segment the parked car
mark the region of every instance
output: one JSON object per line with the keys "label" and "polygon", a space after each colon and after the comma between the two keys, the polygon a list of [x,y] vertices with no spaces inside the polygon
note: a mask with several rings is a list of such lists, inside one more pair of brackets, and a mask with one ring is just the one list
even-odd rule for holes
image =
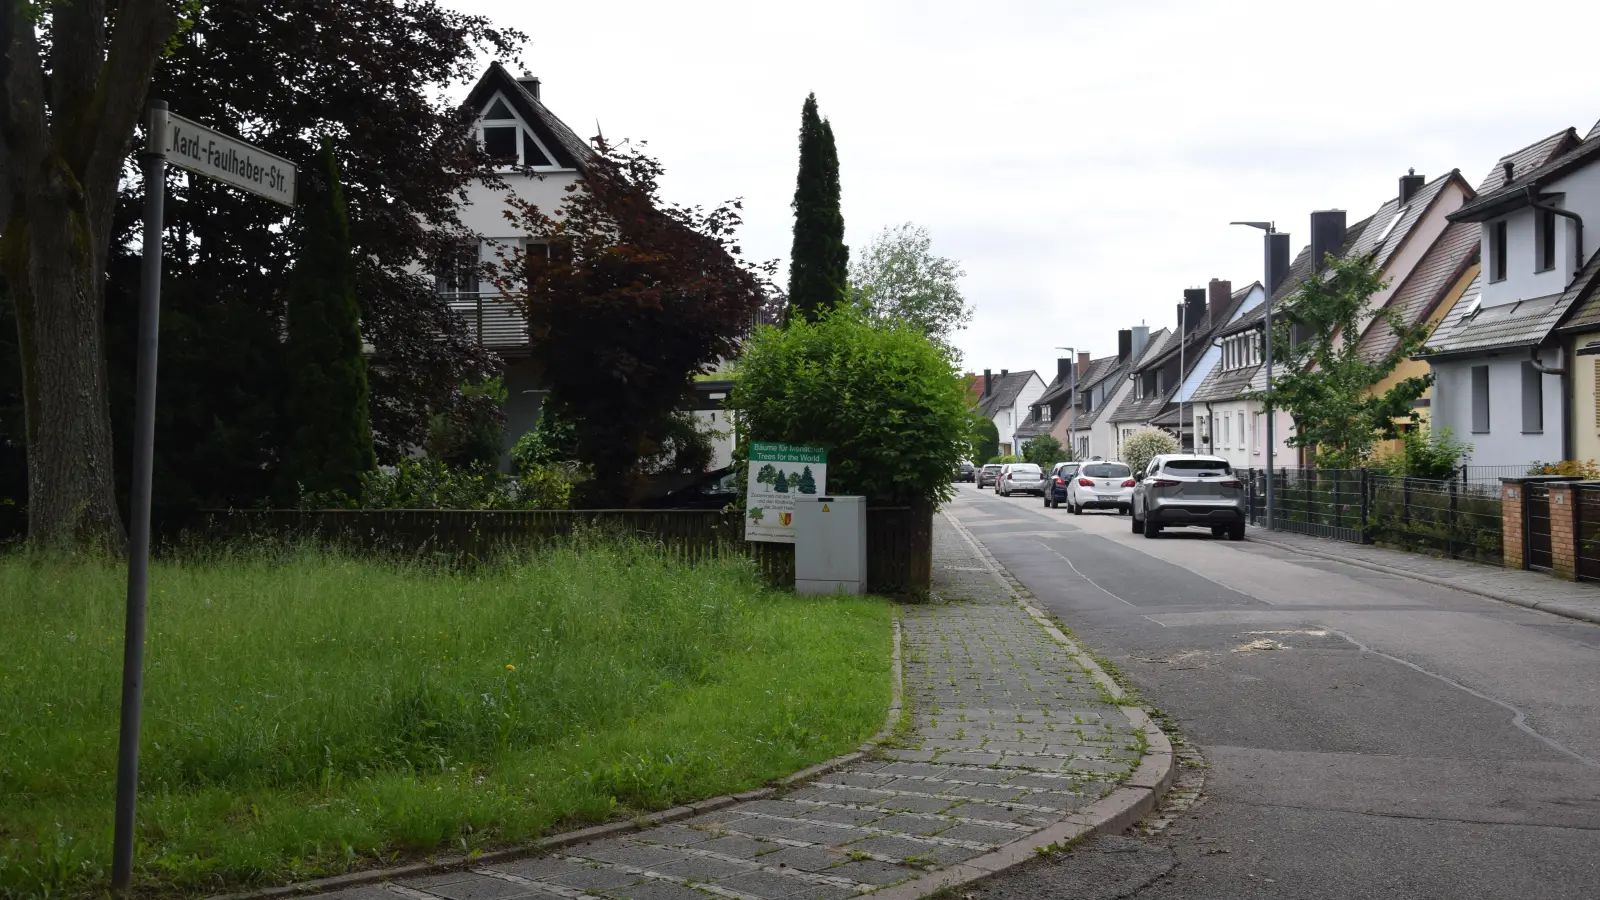
{"label": "parked car", "polygon": [[970,462],[963,461],[957,468],[955,479],[956,482],[974,482],[976,473],[976,467]]}
{"label": "parked car", "polygon": [[1119,461],[1093,461],[1082,464],[1076,477],[1068,480],[1065,501],[1069,512],[1080,515],[1085,509],[1115,509],[1122,514],[1127,514],[1131,509],[1136,481],[1129,466]]}
{"label": "parked car", "polygon": [[1243,540],[1245,534],[1246,502],[1244,487],[1226,460],[1219,457],[1163,454],[1153,458],[1134,491],[1132,531],[1153,539],[1166,527],[1209,527],[1214,537],[1226,537],[1235,541]]}
{"label": "parked car", "polygon": [[978,474],[977,487],[982,488],[994,486],[997,477],[1003,467],[1001,464],[987,464],[982,467]]}
{"label": "parked car", "polygon": [[1008,497],[1015,493],[1043,493],[1045,484],[1044,475],[1039,465],[1032,463],[1012,463],[1004,466],[997,480],[996,493]]}
{"label": "parked car", "polygon": [[730,466],[704,473],[686,485],[661,496],[641,501],[640,507],[652,509],[724,509],[738,499],[737,488],[737,475],[735,467]]}
{"label": "parked car", "polygon": [[1055,464],[1047,477],[1047,482],[1044,494],[1044,505],[1050,508],[1058,508],[1066,499],[1066,495],[1069,482],[1077,476],[1081,464],[1077,462],[1062,462]]}

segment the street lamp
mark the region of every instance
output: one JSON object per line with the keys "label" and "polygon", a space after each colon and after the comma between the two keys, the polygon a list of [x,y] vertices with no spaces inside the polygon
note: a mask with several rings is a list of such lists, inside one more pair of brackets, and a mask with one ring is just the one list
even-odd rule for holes
{"label": "street lamp", "polygon": [[1076,389],[1077,365],[1075,357],[1076,352],[1074,347],[1056,347],[1055,349],[1068,351],[1070,379],[1069,377],[1069,400],[1072,412],[1069,436],[1069,450],[1072,454],[1072,459],[1077,460],[1076,410],[1077,412]]}
{"label": "street lamp", "polygon": [[1272,294],[1276,287],[1273,282],[1272,237],[1276,232],[1275,223],[1255,221],[1236,221],[1229,224],[1258,228],[1264,232],[1264,275],[1263,286],[1266,293],[1264,319],[1264,353],[1266,370],[1265,393],[1267,410],[1266,417],[1266,465],[1267,473],[1265,498],[1267,527],[1271,530],[1275,526],[1274,444],[1274,412],[1271,407],[1272,377]]}

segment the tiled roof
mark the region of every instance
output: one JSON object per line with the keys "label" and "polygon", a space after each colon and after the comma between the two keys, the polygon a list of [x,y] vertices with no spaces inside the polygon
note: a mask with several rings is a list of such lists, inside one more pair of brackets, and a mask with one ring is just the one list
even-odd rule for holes
{"label": "tiled roof", "polygon": [[[1108,370],[1108,366],[1116,362],[1117,357],[1110,356],[1091,361],[1088,367],[1077,382],[1077,387],[1080,391],[1088,388],[1099,381]],[[1035,401],[1035,405],[1046,403],[1054,400],[1067,393],[1073,386],[1071,378],[1063,379],[1059,377],[1050,383],[1039,399]]]}
{"label": "tiled roof", "polygon": [[[1137,373],[1150,366],[1153,361],[1162,355],[1167,345],[1174,342],[1174,331],[1165,328],[1151,336],[1144,351],[1137,362],[1130,367],[1130,373]],[[1129,391],[1123,401],[1110,416],[1108,420],[1114,422],[1139,419],[1147,410],[1142,409],[1157,398],[1137,399],[1134,391]]]}
{"label": "tiled roof", "polygon": [[558,164],[583,170],[594,157],[594,150],[546,107],[498,62],[493,62],[471,91],[465,101],[467,108],[480,109],[495,91],[500,91],[529,124],[540,139],[556,155]]}
{"label": "tiled roof", "polygon": [[1510,160],[1513,164],[1513,182],[1521,182],[1528,173],[1541,167],[1578,142],[1576,132],[1570,128],[1551,135],[1526,147],[1500,158],[1477,189],[1480,197],[1489,195],[1505,186],[1504,163]]}
{"label": "tiled roof", "polygon": [[1600,120],[1598,120],[1585,137],[1585,140],[1593,139],[1599,137],[1600,137]]}
{"label": "tiled roof", "polygon": [[1219,362],[1195,390],[1191,400],[1201,403],[1235,399],[1246,390],[1260,363],[1225,371]]}
{"label": "tiled roof", "polygon": [[1570,130],[1559,136],[1571,140],[1563,140],[1556,145],[1556,152],[1542,164],[1532,167],[1525,173],[1519,173],[1511,185],[1503,184],[1494,191],[1485,192],[1463,206],[1451,218],[1469,221],[1485,221],[1527,204],[1530,188],[1540,187],[1567,174],[1573,170],[1592,164],[1600,159],[1600,136],[1578,141],[1575,133]]}
{"label": "tiled roof", "polygon": [[[1424,321],[1433,312],[1469,266],[1477,260],[1480,243],[1480,227],[1472,223],[1450,223],[1390,298],[1385,308],[1397,311],[1406,326],[1412,326]],[[1375,318],[1359,341],[1359,349],[1366,359],[1378,359],[1392,351],[1397,343],[1394,330]]]}
{"label": "tiled roof", "polygon": [[[1109,410],[1114,407],[1108,402],[1085,413],[1080,413],[1077,419],[1077,427],[1081,429],[1092,425]],[[1131,368],[1130,364],[1124,362],[1111,369],[1101,381],[1111,380],[1114,384],[1109,393],[1114,395],[1117,389],[1116,384],[1126,379]]]}
{"label": "tiled roof", "polygon": [[1600,326],[1600,251],[1597,251],[1569,288],[1567,293],[1570,303],[1579,304],[1570,319],[1560,329],[1566,331],[1579,330]]}
{"label": "tiled roof", "polygon": [[[1185,348],[1197,359],[1210,344],[1219,330],[1227,326],[1240,305],[1253,287],[1253,283],[1247,287],[1231,293],[1228,301],[1220,310],[1208,307],[1206,316],[1188,335],[1184,342]],[[1147,368],[1153,365],[1160,365],[1179,352],[1178,341],[1173,341],[1156,356],[1146,356],[1139,368]],[[1198,347],[1200,352],[1194,352]]]}
{"label": "tiled roof", "polygon": [[1560,320],[1567,307],[1563,302],[1566,292],[1478,309],[1472,314],[1480,295],[1480,277],[1463,295],[1435,331],[1424,357],[1456,355],[1511,348],[1532,346],[1542,342]]}
{"label": "tiled roof", "polygon": [[981,399],[981,408],[985,416],[992,418],[1001,410],[1013,407],[1022,389],[1037,374],[1032,369],[1024,372],[1012,372],[993,376],[994,383],[991,387],[989,395]]}

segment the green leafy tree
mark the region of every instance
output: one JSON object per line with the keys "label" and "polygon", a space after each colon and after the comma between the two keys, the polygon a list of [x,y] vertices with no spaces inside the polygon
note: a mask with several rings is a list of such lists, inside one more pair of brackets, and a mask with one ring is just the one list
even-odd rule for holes
{"label": "green leafy tree", "polygon": [[1024,448],[1022,460],[1044,467],[1050,466],[1057,462],[1064,461],[1067,457],[1060,441],[1051,435],[1040,435],[1031,439]]}
{"label": "green leafy tree", "polygon": [[844,242],[844,223],[840,204],[841,190],[838,159],[831,124],[819,116],[815,93],[808,95],[803,107],[799,143],[799,165],[796,189],[792,203],[795,220],[790,261],[789,300],[795,313],[810,322],[845,299],[848,286],[848,249]]}
{"label": "green leafy tree", "polygon": [[803,470],[798,481],[798,492],[802,494],[813,495],[817,493],[817,485],[812,471],[808,465]]}
{"label": "green leafy tree", "polygon": [[462,385],[459,398],[434,418],[427,445],[428,454],[453,466],[496,466],[502,455],[505,441],[504,406],[509,396],[501,378],[493,377],[480,382]]}
{"label": "green leafy tree", "polygon": [[[1306,280],[1274,318],[1273,353],[1275,363],[1270,400],[1262,391],[1245,396],[1262,402],[1265,410],[1286,410],[1294,421],[1294,432],[1285,443],[1306,449],[1317,466],[1349,469],[1366,463],[1378,441],[1399,437],[1401,423],[1418,421],[1413,403],[1432,385],[1433,373],[1403,379],[1380,392],[1374,389],[1402,363],[1425,348],[1428,324],[1407,325],[1398,310],[1384,309],[1369,313],[1372,296],[1385,287],[1378,265],[1368,257],[1339,259],[1329,255],[1326,270]],[[1371,317],[1370,328],[1388,328],[1396,338],[1392,350],[1372,358],[1359,350],[1360,325]]]}
{"label": "green leafy tree", "polygon": [[774,483],[774,490],[779,493],[788,493],[790,488],[789,481],[786,474],[781,469],[777,474]]}
{"label": "green leafy tree", "polygon": [[974,422],[971,440],[974,458],[980,460],[991,461],[999,455],[999,436],[998,429],[994,422],[979,412],[974,411]]}
{"label": "green leafy tree", "polygon": [[852,299],[866,309],[874,320],[902,320],[917,325],[953,358],[959,357],[951,341],[955,332],[966,327],[973,315],[957,283],[966,274],[956,261],[933,254],[927,228],[908,222],[879,233],[851,265],[850,282]]}
{"label": "green leafy tree", "polygon": [[1123,442],[1122,453],[1122,461],[1129,465],[1136,478],[1142,474],[1152,458],[1159,455],[1179,452],[1180,448],[1178,441],[1168,432],[1159,428],[1145,427],[1134,432]]}
{"label": "green leafy tree", "polygon": [[519,437],[511,452],[514,463],[520,469],[528,466],[577,460],[576,446],[576,427],[570,418],[563,413],[556,404],[547,401],[541,407],[539,417],[534,427]]}
{"label": "green leafy tree", "polygon": [[748,440],[824,445],[829,454],[828,490],[867,496],[870,501],[905,505],[943,500],[953,495],[949,476],[970,449],[972,425],[969,397],[962,375],[921,329],[906,323],[873,323],[861,309],[848,305],[829,312],[816,323],[796,319],[787,329],[760,327],[746,344],[730,400]]}
{"label": "green leafy tree", "polygon": [[290,499],[301,491],[358,493],[362,474],[376,467],[367,408],[368,389],[360,328],[355,272],[345,200],[331,144],[325,142],[316,168],[302,182],[298,222],[299,250],[289,289],[287,359],[290,384],[287,411],[292,428],[280,474]]}

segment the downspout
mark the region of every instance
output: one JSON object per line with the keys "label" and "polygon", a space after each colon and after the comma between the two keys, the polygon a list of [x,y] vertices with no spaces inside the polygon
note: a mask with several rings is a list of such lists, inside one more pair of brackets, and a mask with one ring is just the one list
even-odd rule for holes
{"label": "downspout", "polygon": [[1585,257],[1583,253],[1583,219],[1579,214],[1535,199],[1533,185],[1529,185],[1524,189],[1531,208],[1550,212],[1556,215],[1571,219],[1575,226],[1575,255],[1576,261],[1573,273],[1575,278],[1583,269],[1585,264]]}
{"label": "downspout", "polygon": [[1207,412],[1207,441],[1208,451],[1210,455],[1217,455],[1216,450],[1212,436],[1214,433],[1214,414],[1212,408],[1212,401],[1204,401]]}
{"label": "downspout", "polygon": [[1575,455],[1574,429],[1572,422],[1572,387],[1570,370],[1566,363],[1564,348],[1557,346],[1557,351],[1562,355],[1556,366],[1546,366],[1539,358],[1539,346],[1530,347],[1530,365],[1534,370],[1543,374],[1560,376],[1562,432],[1562,449],[1563,459],[1573,459]]}

